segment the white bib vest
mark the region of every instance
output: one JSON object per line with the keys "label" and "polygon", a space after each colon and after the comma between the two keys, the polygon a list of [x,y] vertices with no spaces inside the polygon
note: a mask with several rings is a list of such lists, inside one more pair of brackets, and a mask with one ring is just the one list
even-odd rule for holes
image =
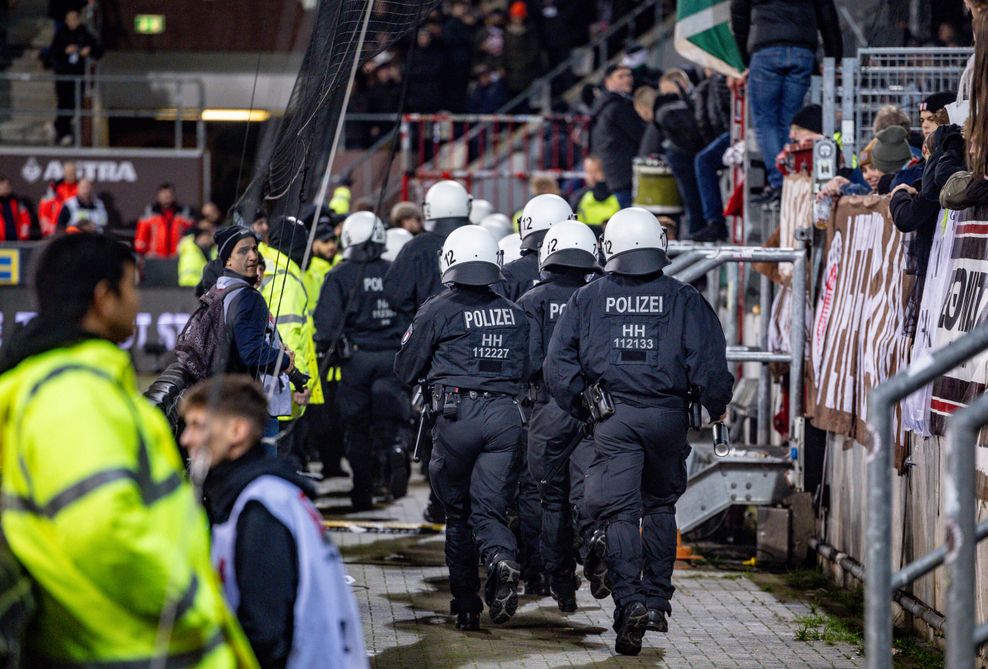
{"label": "white bib vest", "polygon": [[[221,577],[225,597],[232,610],[237,611],[240,601],[240,592],[235,571],[236,524],[247,502],[257,501],[290,531],[296,543],[299,573],[299,582],[294,609],[294,625],[291,651],[287,664],[287,669],[312,669],[328,667],[367,668],[368,662],[364,646],[359,616],[351,589],[347,584],[340,554],[325,533],[320,515],[299,487],[277,476],[263,475],[254,480],[240,493],[226,522],[212,528],[212,562]],[[262,545],[255,550],[265,550]]]}

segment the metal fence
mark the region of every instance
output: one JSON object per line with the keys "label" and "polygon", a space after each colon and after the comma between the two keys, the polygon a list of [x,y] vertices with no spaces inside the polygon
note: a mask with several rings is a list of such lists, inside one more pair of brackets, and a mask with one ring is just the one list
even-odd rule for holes
{"label": "metal fence", "polygon": [[[846,144],[850,147],[862,148],[871,138],[873,121],[882,107],[893,105],[905,112],[918,124],[919,105],[926,96],[937,92],[956,91],[962,74],[973,51],[969,48],[871,48],[859,50],[857,58],[845,58],[833,72],[833,89],[840,97],[843,116],[841,129]],[[828,87],[828,72],[825,67],[824,89]]]}

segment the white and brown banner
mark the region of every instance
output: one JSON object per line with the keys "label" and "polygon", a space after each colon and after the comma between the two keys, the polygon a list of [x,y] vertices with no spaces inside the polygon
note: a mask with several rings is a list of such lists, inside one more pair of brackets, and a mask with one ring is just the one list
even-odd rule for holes
{"label": "white and brown banner", "polygon": [[887,197],[842,197],[828,227],[824,271],[811,336],[811,404],[814,425],[822,429],[846,435],[866,445],[872,440],[864,422],[867,418],[867,397],[873,388],[893,375],[908,361],[912,341],[903,334],[905,307],[912,279],[904,273],[905,264],[903,238],[890,221]]}

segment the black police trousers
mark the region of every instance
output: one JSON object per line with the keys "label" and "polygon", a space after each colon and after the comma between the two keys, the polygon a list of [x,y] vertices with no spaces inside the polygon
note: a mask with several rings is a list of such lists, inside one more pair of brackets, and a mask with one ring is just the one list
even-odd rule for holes
{"label": "black police trousers", "polygon": [[[516,506],[518,521],[517,535],[519,543],[522,577],[526,582],[540,579],[544,570],[543,557],[541,553],[540,538],[542,529],[542,510],[537,480],[533,478],[527,463],[526,449],[522,448],[516,463],[517,468],[518,486]],[[529,426],[523,427],[522,444],[527,443]],[[524,409],[530,421],[531,412],[529,409]]]}
{"label": "black police trousers", "polygon": [[674,591],[671,579],[675,561],[677,528],[674,507],[687,485],[686,458],[690,450],[687,440],[687,414],[685,410],[650,407],[641,408],[618,402],[613,415],[596,425],[594,432],[594,454],[585,485],[585,507],[598,527],[606,528],[606,559],[615,603],[619,609],[633,602],[642,602],[649,608],[671,613],[670,600]]}
{"label": "black police trousers", "polygon": [[[356,350],[341,366],[341,379],[337,394],[340,416],[344,424],[345,455],[353,472],[353,487],[351,498],[369,501],[373,493],[373,471],[375,459],[382,446],[391,443],[394,431],[404,415],[403,408],[408,402],[407,394],[393,371],[395,351],[368,351]],[[375,426],[375,434],[370,433],[372,422]]]}
{"label": "black police trousers", "polygon": [[[558,579],[571,578],[575,571],[575,535],[586,542],[591,526],[585,513],[578,512],[583,503],[584,477],[593,456],[593,444],[589,436],[584,434],[583,424],[551,401],[537,403],[534,407],[528,433],[528,467],[531,475],[538,484],[541,495],[542,521],[540,540],[541,554],[545,568],[555,583]],[[581,434],[579,445],[569,455],[565,452]]]}
{"label": "black police trousers", "polygon": [[471,398],[467,390],[462,392],[456,418],[448,418],[438,412],[433,430],[433,450],[429,467],[432,486],[444,506],[447,518],[446,527],[445,555],[453,601],[453,612],[483,610],[482,602],[479,596],[478,555],[488,567],[497,559],[517,560],[517,541],[508,526],[507,512],[517,485],[516,461],[522,441],[522,425],[518,407],[513,399],[502,395]]}

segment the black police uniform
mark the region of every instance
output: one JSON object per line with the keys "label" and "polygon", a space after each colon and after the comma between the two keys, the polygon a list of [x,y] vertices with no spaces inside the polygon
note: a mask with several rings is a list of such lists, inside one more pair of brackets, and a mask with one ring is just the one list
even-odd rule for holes
{"label": "black police uniform", "polygon": [[[394,309],[410,321],[425,302],[443,289],[439,267],[438,255],[447,236],[454,230],[465,225],[472,225],[467,217],[453,217],[434,220],[433,230],[421,232],[402,247],[384,278],[385,297]],[[430,521],[442,522],[441,505],[434,490],[430,488],[430,501],[425,515]],[[432,449],[431,436],[427,432],[419,445],[420,454],[426,462]]]}
{"label": "black police uniform", "polygon": [[[539,484],[542,508],[540,547],[545,570],[550,576],[552,590],[558,597],[575,589],[574,527],[579,537],[589,539],[588,532],[591,526],[585,513],[581,512],[584,477],[593,456],[592,440],[587,436],[583,423],[561,408],[549,395],[542,378],[541,370],[554,328],[572,294],[586,283],[587,269],[546,269],[543,280],[519,299],[518,304],[537,328],[531,338],[532,389],[534,402],[531,421],[528,427],[528,467],[532,477]],[[571,455],[564,453],[582,434],[582,439]],[[565,456],[570,458],[569,465],[562,461]]]}
{"label": "black police uniform", "polygon": [[[384,297],[384,277],[391,264],[380,258],[381,245],[363,244],[351,248],[350,258],[335,266],[326,276],[314,314],[316,349],[326,350],[342,332],[350,358],[341,360],[341,379],[338,397],[339,411],[345,427],[345,453],[353,471],[353,489],[351,496],[355,506],[366,508],[372,504],[374,462],[385,458],[388,451],[401,436],[402,423],[408,421],[411,412],[408,394],[393,372],[393,359],[409,320],[393,310]],[[370,433],[372,423],[379,428]]]}
{"label": "black police uniform", "polygon": [[585,510],[606,533],[606,562],[618,611],[635,602],[668,614],[674,589],[671,582],[676,546],[675,504],[688,484],[685,461],[690,449],[687,443],[687,394],[690,383],[699,387],[699,400],[714,418],[723,414],[732,396],[733,378],[728,370],[724,332],[714,311],[693,287],[657,272],[640,277],[611,273],[578,290],[567,305],[551,339],[543,372],[550,393],[560,405],[575,415],[582,415],[581,394],[588,384],[598,383],[612,395],[616,411],[594,427],[595,454],[585,484]]}
{"label": "black police uniform", "polygon": [[[523,452],[518,462],[519,472],[519,487],[517,501],[518,529],[521,546],[523,568],[527,594],[548,594],[542,581],[544,566],[540,540],[543,514],[537,482],[526,465],[527,458]],[[539,248],[548,230],[542,230],[529,234],[522,242],[521,257],[502,267],[503,280],[495,286],[495,291],[515,302],[540,281]]]}
{"label": "black police uniform", "polygon": [[517,560],[517,541],[508,526],[507,510],[517,482],[515,465],[522,442],[522,419],[517,398],[528,375],[529,324],[523,311],[485,286],[475,287],[455,284],[424,304],[401,340],[402,346],[395,358],[395,371],[402,381],[409,384],[426,377],[433,393],[435,416],[430,473],[431,484],[445,507],[447,517],[445,554],[450,576],[453,613],[479,612],[483,608],[479,597],[478,552],[489,569],[500,560]]}

